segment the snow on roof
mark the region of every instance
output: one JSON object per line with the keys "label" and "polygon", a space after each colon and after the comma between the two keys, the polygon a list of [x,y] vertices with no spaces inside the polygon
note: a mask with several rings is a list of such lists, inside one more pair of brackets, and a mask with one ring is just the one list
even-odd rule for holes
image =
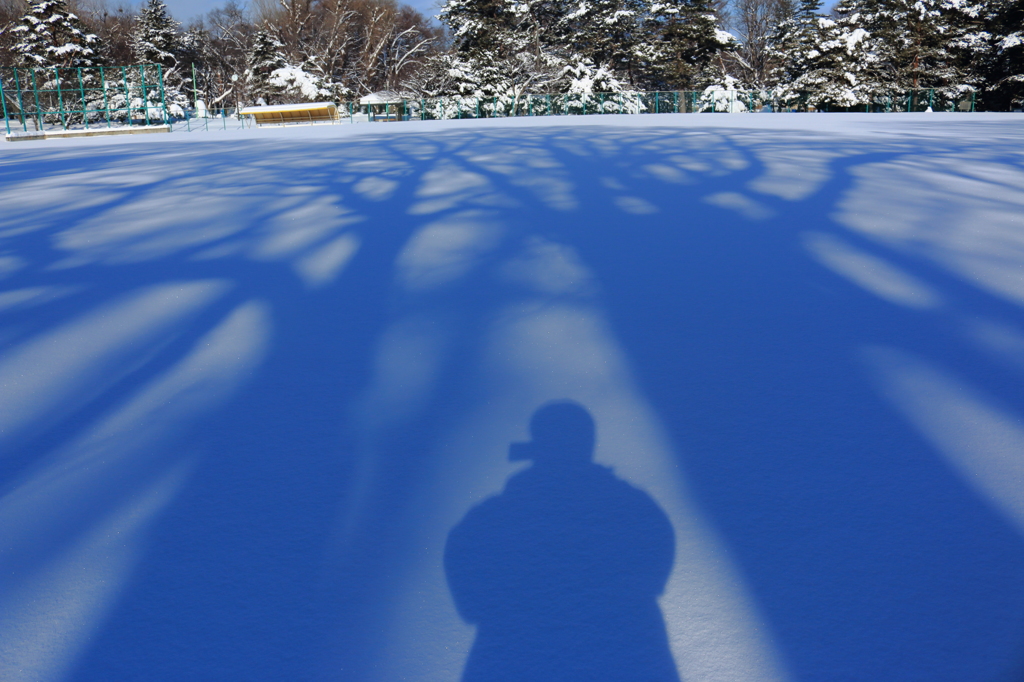
{"label": "snow on roof", "polygon": [[359,102],[361,105],[372,104],[384,104],[399,103],[404,99],[410,99],[411,97],[405,94],[394,91],[381,91],[369,94],[360,98]]}
{"label": "snow on roof", "polygon": [[252,106],[243,108],[239,113],[244,114],[269,113],[300,111],[315,110],[338,106],[332,102],[319,102],[317,103],[303,103],[293,104],[271,105]]}

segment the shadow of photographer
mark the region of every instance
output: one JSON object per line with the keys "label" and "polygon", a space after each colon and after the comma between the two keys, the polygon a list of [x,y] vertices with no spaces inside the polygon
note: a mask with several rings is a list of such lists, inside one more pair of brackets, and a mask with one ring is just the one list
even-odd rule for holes
{"label": "shadow of photographer", "polygon": [[675,681],[679,679],[669,648],[663,618],[656,600],[666,584],[674,559],[674,532],[666,515],[648,495],[616,477],[612,470],[592,462],[596,428],[589,412],[577,403],[559,400],[540,407],[530,420],[531,442],[511,444],[510,459],[533,461],[531,467],[509,479],[503,492],[473,508],[449,534],[445,552],[445,575],[462,619],[477,626],[476,638],[463,673],[464,682],[512,680]]}

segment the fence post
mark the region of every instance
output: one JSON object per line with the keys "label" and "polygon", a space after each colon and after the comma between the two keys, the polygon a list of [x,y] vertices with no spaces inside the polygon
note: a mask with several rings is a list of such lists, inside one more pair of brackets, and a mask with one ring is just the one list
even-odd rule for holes
{"label": "fence post", "polygon": [[6,133],[9,135],[11,131],[10,126],[6,104],[6,97],[3,90],[2,75],[0,75],[0,103],[3,107],[3,112],[5,123],[6,129]]}
{"label": "fence post", "polygon": [[60,116],[64,130],[68,129],[66,116],[63,107],[62,94],[58,67],[54,67],[58,100],[58,112]]}
{"label": "fence post", "polygon": [[110,128],[110,116],[108,96],[104,71],[104,67],[100,66],[101,90],[103,91],[104,103],[104,108],[107,127]]}
{"label": "fence post", "polygon": [[934,89],[929,89],[929,109],[933,109],[934,95]]}
{"label": "fence post", "polygon": [[81,71],[81,67],[77,67],[78,76],[83,109],[83,120],[85,129],[88,129],[89,125],[88,123],[87,106],[85,95],[85,91]]}
{"label": "fence post", "polygon": [[163,112],[163,120],[171,125],[166,105],[165,94],[162,70],[162,64],[157,64],[158,71],[157,75],[159,84],[161,99],[161,104]]}
{"label": "fence post", "polygon": [[23,127],[23,132],[27,132],[27,122],[23,102],[23,97],[22,90],[20,86],[20,81],[18,77],[18,67],[13,68],[14,73],[16,90],[18,94],[19,112],[19,117]]}
{"label": "fence post", "polygon": [[975,107],[976,101],[976,91],[972,91],[971,96],[971,111],[972,113],[976,111]]}
{"label": "fence post", "polygon": [[660,113],[660,96],[659,98],[660,93],[656,91],[655,94],[655,113]]}
{"label": "fence post", "polygon": [[139,65],[140,75],[140,84],[142,96],[142,103],[145,115],[146,126],[150,126],[148,99],[148,93],[146,88],[144,70],[144,65]]}
{"label": "fence post", "polygon": [[35,70],[33,67],[32,72],[33,90],[36,107],[37,130],[43,130],[43,123],[41,115],[41,109],[38,97],[37,79]]}
{"label": "fence post", "polygon": [[126,68],[121,66],[123,81],[125,89],[125,100],[127,115],[127,121],[129,128],[132,124],[130,89],[126,74]]}

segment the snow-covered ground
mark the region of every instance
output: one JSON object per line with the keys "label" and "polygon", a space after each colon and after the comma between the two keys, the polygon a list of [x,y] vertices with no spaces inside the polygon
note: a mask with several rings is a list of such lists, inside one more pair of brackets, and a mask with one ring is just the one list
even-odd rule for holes
{"label": "snow-covered ground", "polygon": [[[459,680],[476,632],[457,612],[444,570],[445,539],[455,526],[526,464],[509,461],[509,443],[527,440],[530,414],[549,399],[572,398],[592,412],[598,431],[596,458],[654,502],[672,524],[673,542],[634,528],[629,547],[657,544],[675,558],[659,603],[668,640],[625,619],[613,623],[626,650],[669,650],[682,681],[1017,680],[1024,672],[1024,118],[1020,115],[837,115],[621,116],[337,126],[17,143],[0,150],[0,680]],[[520,581],[486,589],[488,609],[530,630],[529,613],[598,613],[610,594],[582,553],[569,576],[580,587],[525,593]],[[570,514],[523,515],[503,523],[579,545],[594,524]],[[544,631],[567,658],[609,660],[606,679],[630,679],[582,628]],[[455,549],[464,576],[495,575],[493,556]],[[491,539],[509,576],[543,571]],[[497,624],[492,639],[514,651],[524,632]],[[623,550],[621,580],[644,570]]]}

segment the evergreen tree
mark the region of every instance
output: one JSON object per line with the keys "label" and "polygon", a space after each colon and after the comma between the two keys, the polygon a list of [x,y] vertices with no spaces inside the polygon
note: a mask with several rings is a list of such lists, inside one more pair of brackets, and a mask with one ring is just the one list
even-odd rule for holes
{"label": "evergreen tree", "polygon": [[565,28],[558,23],[559,15],[546,0],[449,0],[442,9],[440,17],[450,28],[453,39],[454,54],[440,56],[432,62],[430,70],[447,73],[447,78],[433,78],[434,83],[446,83],[453,91],[447,93],[492,100],[491,108],[497,107],[496,99],[503,99],[502,112],[514,109],[522,93],[543,89],[557,80],[566,60],[558,47],[558,31]]}
{"label": "evergreen tree", "polygon": [[99,82],[98,74],[87,67],[98,65],[100,45],[97,36],[87,32],[76,15],[69,11],[65,0],[29,0],[27,12],[11,30],[15,42],[16,65],[33,69],[31,84],[40,90],[32,102],[38,106],[38,114],[31,119],[38,126],[40,120],[49,123],[65,125],[81,123],[87,116],[94,119],[97,115],[86,111],[98,111],[102,106],[103,96],[95,90]]}
{"label": "evergreen tree", "polygon": [[77,16],[69,11],[66,0],[29,0],[26,13],[11,31],[17,41],[14,48],[23,67],[55,67],[69,68],[95,66],[98,62],[99,42],[97,36],[86,31]]}
{"label": "evergreen tree", "polygon": [[1000,0],[994,4],[988,23],[992,40],[992,66],[988,74],[994,107],[1003,109],[1011,107],[1021,108],[1024,104],[1024,0]]}
{"label": "evergreen tree", "polygon": [[773,55],[777,64],[773,77],[775,96],[781,106],[820,110],[854,107],[865,103],[870,99],[864,74],[873,57],[866,49],[867,32],[857,24],[857,15],[844,15],[845,7],[838,8],[839,18],[835,20],[821,16],[821,0],[801,0],[793,19],[780,26],[776,35]]}
{"label": "evergreen tree", "polygon": [[813,19],[815,30],[807,35],[811,41],[804,46],[803,60],[794,73],[795,77],[781,89],[786,104],[803,109],[828,110],[852,108],[867,104],[872,100],[871,87],[867,79],[874,57],[867,49],[868,33],[859,26],[819,16]]}
{"label": "evergreen tree", "polygon": [[334,95],[329,87],[322,67],[314,58],[308,57],[298,66],[286,65],[271,72],[269,83],[272,92],[280,93],[281,98],[287,101],[303,100],[308,102],[321,101]]}
{"label": "evergreen tree", "polygon": [[261,97],[268,102],[272,101],[279,93],[279,89],[271,83],[273,73],[287,64],[282,51],[283,45],[270,27],[264,26],[257,31],[254,37],[252,46],[247,56],[248,67],[246,73],[249,98],[254,101]]}
{"label": "evergreen tree", "polygon": [[631,88],[663,88],[696,87],[713,76],[716,56],[737,46],[733,37],[719,29],[710,0],[565,0],[448,0],[440,15],[451,31],[455,54],[448,70],[459,75],[460,91],[520,93],[550,85],[564,92],[587,87],[584,82],[600,75],[600,82]]}
{"label": "evergreen tree", "polygon": [[801,0],[791,18],[782,22],[777,28],[771,40],[769,51],[769,60],[773,66],[768,79],[773,85],[788,85],[815,68],[815,58],[821,54],[820,45],[822,41],[821,8],[822,4],[821,0]]}
{"label": "evergreen tree", "polygon": [[865,63],[864,77],[867,90],[876,98],[885,98],[905,94],[916,89],[935,89],[944,97],[955,98],[970,90],[969,79],[953,48],[967,24],[957,3],[946,0],[842,0],[836,8],[840,26],[848,33],[860,29],[867,32],[865,47],[869,56]]}
{"label": "evergreen tree", "polygon": [[739,45],[735,37],[720,28],[711,0],[666,0],[655,5],[652,15],[652,22],[656,28],[649,33],[654,53],[656,80],[652,85],[658,89],[699,89],[723,80],[725,76],[722,54],[737,49]]}
{"label": "evergreen tree", "polygon": [[[161,103],[161,95],[171,116],[182,116],[189,100],[185,94],[187,76],[180,62],[182,47],[178,29],[180,25],[169,15],[166,5],[160,0],[148,0],[146,6],[141,10],[134,30],[131,36],[131,47],[134,58],[139,64],[159,65],[159,69],[143,69],[142,73],[136,74],[135,68],[130,71],[129,82],[140,85],[144,77],[147,86],[144,98],[146,108],[157,108]],[[163,80],[163,92],[149,84],[156,84],[158,74]],[[143,107],[142,101],[132,103],[133,107]],[[156,115],[155,111],[149,114],[150,119]]]}
{"label": "evergreen tree", "polygon": [[180,38],[178,34],[179,25],[168,13],[166,5],[160,0],[148,0],[147,5],[140,11],[135,30],[131,38],[133,55],[138,63],[149,64],[160,64],[166,69],[174,69],[178,64],[178,58],[181,48]]}
{"label": "evergreen tree", "polygon": [[646,9],[643,0],[577,0],[567,6],[557,28],[558,42],[551,49],[574,68],[587,64],[598,70],[604,69],[626,83],[636,86],[646,73],[645,62],[653,61],[654,53],[646,54],[640,47],[645,44],[654,44],[649,29],[645,27]]}

